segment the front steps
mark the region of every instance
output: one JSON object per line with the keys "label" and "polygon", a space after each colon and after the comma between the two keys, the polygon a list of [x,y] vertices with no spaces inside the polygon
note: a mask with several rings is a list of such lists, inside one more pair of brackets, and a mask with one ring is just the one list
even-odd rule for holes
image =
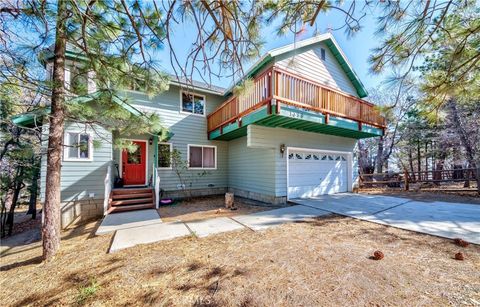
{"label": "front steps", "polygon": [[154,192],[152,188],[122,188],[112,190],[109,201],[109,206],[108,213],[124,212],[126,211],[146,209],[155,209],[155,196]]}

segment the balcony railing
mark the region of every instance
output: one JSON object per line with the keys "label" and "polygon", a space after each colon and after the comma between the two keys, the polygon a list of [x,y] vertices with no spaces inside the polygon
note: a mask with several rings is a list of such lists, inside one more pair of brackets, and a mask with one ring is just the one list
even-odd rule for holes
{"label": "balcony railing", "polygon": [[245,115],[266,104],[269,104],[273,99],[286,104],[311,110],[322,113],[326,115],[331,115],[353,120],[381,128],[385,127],[385,119],[375,107],[373,104],[356,97],[325,86],[319,83],[294,74],[276,67],[272,67],[256,78],[252,87],[244,90],[242,94],[238,96],[234,96],[217,108],[215,111],[208,115],[208,132],[212,131]]}

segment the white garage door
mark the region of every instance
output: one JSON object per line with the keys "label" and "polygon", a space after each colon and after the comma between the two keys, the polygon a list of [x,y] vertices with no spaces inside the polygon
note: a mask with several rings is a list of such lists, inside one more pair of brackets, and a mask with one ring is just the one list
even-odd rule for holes
{"label": "white garage door", "polygon": [[317,196],[325,194],[330,194],[342,192],[347,192],[348,186],[347,156],[343,154],[336,154],[318,151],[290,150],[288,157],[289,169],[288,174],[289,178],[288,183],[288,198],[304,198]]}

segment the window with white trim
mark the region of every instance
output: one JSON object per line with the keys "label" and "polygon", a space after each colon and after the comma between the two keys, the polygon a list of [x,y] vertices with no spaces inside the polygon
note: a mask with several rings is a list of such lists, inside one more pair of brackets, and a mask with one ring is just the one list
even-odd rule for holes
{"label": "window with white trim", "polygon": [[181,111],[183,112],[190,113],[198,115],[205,115],[205,111],[206,99],[204,95],[193,94],[182,91],[181,92]]}
{"label": "window with white trim", "polygon": [[192,145],[188,145],[189,163],[189,168],[196,169],[216,169],[216,159],[217,157],[216,146],[208,146]]}
{"label": "window with white trim", "polygon": [[64,153],[64,160],[80,160],[91,161],[93,158],[93,151],[92,140],[90,134],[86,133],[76,132],[67,132],[65,135],[65,145],[66,145]]}
{"label": "window with white trim", "polygon": [[158,168],[171,168],[171,162],[172,144],[170,143],[159,143],[158,146],[158,165],[157,163]]}

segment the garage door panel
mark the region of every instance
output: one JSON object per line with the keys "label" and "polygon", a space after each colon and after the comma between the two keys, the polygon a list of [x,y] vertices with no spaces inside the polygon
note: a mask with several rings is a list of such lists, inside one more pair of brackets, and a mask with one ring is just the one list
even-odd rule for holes
{"label": "garage door panel", "polygon": [[289,166],[289,179],[288,192],[289,198],[301,198],[312,197],[325,194],[330,194],[342,192],[346,192],[348,188],[347,177],[347,159],[345,154],[335,154],[313,151],[297,151],[289,152],[288,160]]}

